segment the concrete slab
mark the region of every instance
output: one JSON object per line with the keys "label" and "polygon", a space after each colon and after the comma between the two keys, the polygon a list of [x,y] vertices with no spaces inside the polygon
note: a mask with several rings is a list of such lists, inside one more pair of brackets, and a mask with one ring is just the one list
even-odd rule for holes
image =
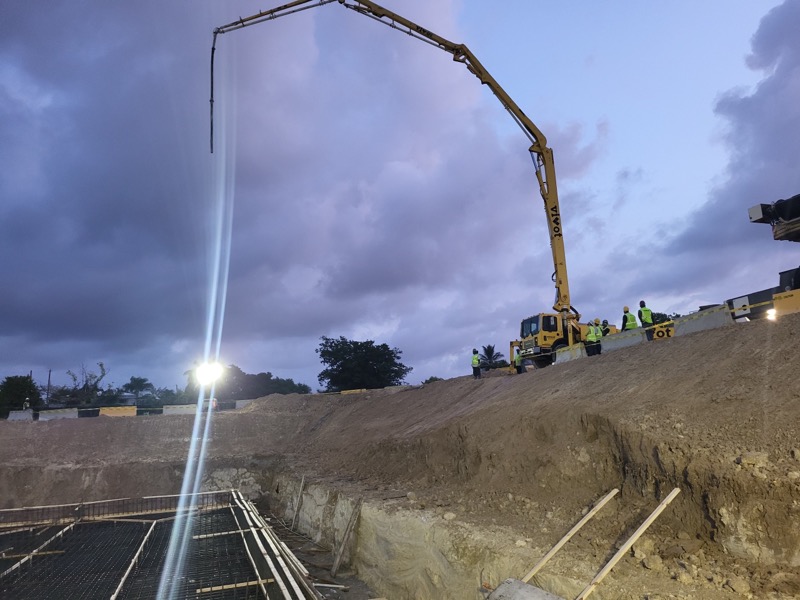
{"label": "concrete slab", "polygon": [[515,579],[506,579],[489,595],[488,600],[565,600],[559,596],[554,595]]}

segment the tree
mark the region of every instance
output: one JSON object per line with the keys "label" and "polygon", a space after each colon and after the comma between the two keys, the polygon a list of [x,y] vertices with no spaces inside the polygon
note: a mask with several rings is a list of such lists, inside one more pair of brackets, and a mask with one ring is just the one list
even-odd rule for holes
{"label": "tree", "polygon": [[436,376],[432,376],[422,382],[423,385],[426,384],[432,383],[438,381],[442,381],[445,379]]}
{"label": "tree", "polygon": [[667,315],[669,314],[658,312],[653,312],[653,323],[656,324],[662,323],[673,320],[682,316],[678,313],[674,313]]}
{"label": "tree", "polygon": [[22,376],[7,376],[0,385],[0,418],[6,418],[11,410],[19,410],[23,408],[26,402],[30,408],[38,406],[41,402],[41,398],[40,391],[30,375]]}
{"label": "tree", "polygon": [[311,388],[304,384],[296,383],[291,379],[284,379],[273,376],[270,372],[254,374],[248,374],[235,365],[229,365],[224,371],[215,387],[215,396],[221,400],[237,400],[252,399],[274,394],[290,394],[295,393],[306,394],[311,392]]}
{"label": "tree", "polygon": [[385,344],[377,345],[372,341],[352,341],[340,336],[337,340],[323,336],[320,346],[315,352],[320,355],[320,360],[326,367],[318,376],[319,383],[326,386],[325,392],[335,392],[352,389],[374,389],[403,384],[405,376],[413,370],[399,362],[402,352]]}
{"label": "tree", "polygon": [[89,404],[93,403],[101,392],[100,384],[109,371],[105,366],[103,362],[98,362],[97,365],[100,370],[100,374],[89,371],[82,364],[80,376],[69,370],[65,373],[71,378],[73,383],[68,401],[80,404]]}
{"label": "tree", "polygon": [[500,367],[507,367],[508,363],[504,359],[503,354],[495,351],[495,345],[487,345],[482,347],[483,352],[479,355],[481,367],[485,369],[492,369]]}
{"label": "tree", "polygon": [[145,391],[150,391],[151,393],[155,391],[155,387],[146,377],[136,377],[132,376],[129,382],[122,386],[123,391],[134,394],[137,399],[141,393]]}

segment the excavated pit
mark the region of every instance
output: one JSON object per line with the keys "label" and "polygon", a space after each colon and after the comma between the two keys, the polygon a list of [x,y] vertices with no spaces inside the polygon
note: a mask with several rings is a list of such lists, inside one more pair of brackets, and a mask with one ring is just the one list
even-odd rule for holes
{"label": "excavated pit", "polygon": [[[392,599],[481,599],[480,586],[494,587],[507,577],[520,577],[565,533],[594,501],[616,486],[622,492],[589,523],[534,580],[538,586],[564,598],[574,597],[668,492],[678,486],[681,493],[592,597],[611,599],[708,598],[800,598],[800,444],[797,437],[800,389],[796,372],[800,314],[776,322],[752,322],[637,346],[516,376],[498,372],[478,381],[465,377],[426,385],[337,396],[270,396],[236,412],[215,414],[204,482],[205,489],[237,488],[272,511],[297,520],[297,528],[329,547],[338,548],[357,498],[364,498],[360,517],[344,562],[377,593]],[[0,508],[178,493],[193,420],[184,415],[0,423]]]}

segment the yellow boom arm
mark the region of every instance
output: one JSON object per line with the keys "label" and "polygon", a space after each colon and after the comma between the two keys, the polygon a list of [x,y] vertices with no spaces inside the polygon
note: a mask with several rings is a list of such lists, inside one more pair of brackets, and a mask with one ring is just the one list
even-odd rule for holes
{"label": "yellow boom arm", "polygon": [[280,6],[224,25],[214,29],[211,60],[212,66],[212,90],[211,99],[212,121],[212,153],[213,149],[213,63],[217,35],[222,34],[300,11],[335,2],[358,13],[362,14],[450,53],[455,61],[464,64],[469,72],[476,76],[482,84],[487,85],[532,143],[529,149],[534,164],[547,218],[554,266],[553,280],[556,288],[556,296],[553,308],[569,321],[576,321],[581,317],[571,305],[561,219],[552,149],[548,147],[546,137],[487,71],[465,44],[456,44],[369,0],[296,0]]}

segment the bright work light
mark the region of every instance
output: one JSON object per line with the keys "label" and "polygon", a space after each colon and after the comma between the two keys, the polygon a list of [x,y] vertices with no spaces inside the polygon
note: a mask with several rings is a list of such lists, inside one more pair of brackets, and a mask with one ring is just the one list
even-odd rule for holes
{"label": "bright work light", "polygon": [[211,363],[204,363],[197,367],[195,371],[195,375],[198,382],[202,385],[208,385],[219,379],[223,372],[223,368],[221,364],[216,362]]}

